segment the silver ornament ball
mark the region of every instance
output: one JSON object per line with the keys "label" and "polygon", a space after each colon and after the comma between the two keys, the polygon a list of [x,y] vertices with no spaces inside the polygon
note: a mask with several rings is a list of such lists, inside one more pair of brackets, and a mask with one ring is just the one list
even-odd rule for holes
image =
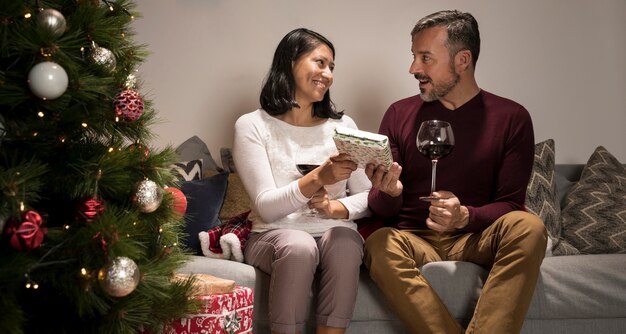
{"label": "silver ornament ball", "polygon": [[116,258],[108,265],[100,270],[98,274],[98,281],[100,286],[108,295],[116,297],[123,297],[133,292],[139,283],[140,277],[140,271],[136,263],[131,258],[121,256]]}
{"label": "silver ornament ball", "polygon": [[133,198],[133,202],[137,205],[140,211],[144,213],[150,213],[155,211],[160,205],[162,201],[163,197],[163,192],[161,188],[153,181],[149,180],[144,180],[139,182],[135,186],[135,190]]}
{"label": "silver ornament ball", "polygon": [[66,21],[63,15],[58,11],[54,9],[43,9],[37,16],[37,26],[45,30],[50,33],[54,37],[60,37],[65,32],[66,28]]}
{"label": "silver ornament ball", "polygon": [[90,54],[91,60],[95,63],[109,71],[114,71],[116,67],[116,59],[113,53],[108,49],[101,47],[97,46],[93,48]]}

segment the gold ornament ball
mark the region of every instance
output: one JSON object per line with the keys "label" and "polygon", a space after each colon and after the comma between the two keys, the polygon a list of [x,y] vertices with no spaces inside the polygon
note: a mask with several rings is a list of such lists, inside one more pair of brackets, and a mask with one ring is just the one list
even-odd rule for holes
{"label": "gold ornament ball", "polygon": [[130,258],[121,256],[116,258],[107,266],[101,269],[98,274],[98,281],[101,288],[109,295],[115,297],[123,297],[133,292],[137,286],[140,279],[140,272],[138,267],[134,261]]}

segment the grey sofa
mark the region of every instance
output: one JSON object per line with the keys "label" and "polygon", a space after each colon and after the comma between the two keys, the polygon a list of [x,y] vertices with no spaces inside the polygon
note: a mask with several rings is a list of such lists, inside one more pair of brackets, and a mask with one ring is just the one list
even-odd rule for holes
{"label": "grey sofa", "polygon": [[[626,254],[604,254],[600,255],[578,255],[546,257],[542,263],[540,275],[530,308],[527,314],[522,333],[565,333],[569,334],[584,333],[626,333]],[[422,267],[422,272],[429,280],[455,317],[463,324],[468,324],[488,271],[472,263],[447,261],[428,264]],[[267,313],[269,276],[246,264],[197,256],[193,257],[180,271],[187,273],[205,273],[234,280],[240,285],[254,288],[254,334],[270,333]],[[404,326],[390,310],[382,295],[369,277],[367,271],[362,269],[355,311],[347,333],[371,334],[390,333],[409,333]],[[566,190],[580,175],[583,165],[556,165],[559,195],[564,196]],[[312,297],[310,320],[307,324],[307,333],[314,333],[314,301]]]}

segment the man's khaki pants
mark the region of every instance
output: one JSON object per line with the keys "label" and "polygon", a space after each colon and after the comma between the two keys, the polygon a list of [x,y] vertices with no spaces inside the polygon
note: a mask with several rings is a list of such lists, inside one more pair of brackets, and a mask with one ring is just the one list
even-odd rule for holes
{"label": "man's khaki pants", "polygon": [[536,216],[526,212],[515,211],[501,217],[481,233],[466,233],[462,232],[440,233],[430,230],[400,230],[393,228],[383,228],[376,231],[366,240],[365,264],[369,269],[370,275],[399,317],[413,333],[460,333],[464,331],[420,272],[419,267],[429,262],[449,260],[473,262],[490,270],[466,333],[504,334],[520,332],[534,291],[540,266],[545,254],[547,235],[543,222]]}

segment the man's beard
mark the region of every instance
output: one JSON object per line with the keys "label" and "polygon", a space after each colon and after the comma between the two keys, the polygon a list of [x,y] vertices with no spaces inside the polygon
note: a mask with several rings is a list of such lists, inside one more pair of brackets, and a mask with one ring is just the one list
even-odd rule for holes
{"label": "man's beard", "polygon": [[421,80],[425,79],[429,81],[432,85],[432,91],[428,92],[420,87],[420,93],[422,100],[427,102],[431,102],[439,99],[445,96],[457,85],[460,80],[460,76],[454,71],[449,71],[452,76],[451,80],[437,84],[433,83],[430,77],[425,76],[417,74],[414,75],[416,79]]}

